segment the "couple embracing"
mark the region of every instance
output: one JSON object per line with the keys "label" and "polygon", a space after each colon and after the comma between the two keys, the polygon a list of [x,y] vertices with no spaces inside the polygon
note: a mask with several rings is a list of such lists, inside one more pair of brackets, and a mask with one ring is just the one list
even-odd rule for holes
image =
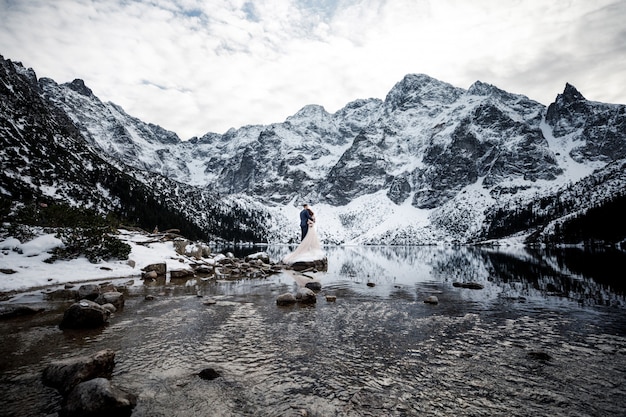
{"label": "couple embracing", "polygon": [[295,251],[294,251],[283,258],[283,263],[292,264],[296,262],[311,262],[325,258],[325,255],[321,248],[321,245],[315,227],[315,216],[308,204],[304,204],[303,209],[300,213],[301,242]]}

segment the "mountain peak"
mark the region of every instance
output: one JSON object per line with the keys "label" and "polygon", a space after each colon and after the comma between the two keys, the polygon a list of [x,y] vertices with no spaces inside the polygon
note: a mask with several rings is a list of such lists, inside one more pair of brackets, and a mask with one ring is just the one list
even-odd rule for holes
{"label": "mountain peak", "polygon": [[303,107],[297,112],[293,115],[289,117],[285,120],[292,123],[296,123],[300,121],[306,121],[307,123],[311,120],[321,120],[326,118],[330,116],[323,106],[319,105],[311,104]]}
{"label": "mountain peak", "polygon": [[468,90],[468,93],[472,95],[484,96],[495,95],[499,95],[510,94],[502,90],[491,84],[480,81],[476,81],[476,82],[472,84]]}
{"label": "mountain peak", "polygon": [[93,96],[93,94],[92,90],[87,87],[82,79],[76,79],[69,83],[64,84],[66,85],[71,89],[75,91],[80,94],[88,97]]}
{"label": "mountain peak", "polygon": [[449,104],[453,102],[464,93],[464,90],[424,74],[408,74],[399,82],[393,87],[386,97],[385,103],[390,106],[392,111],[398,108],[409,108],[424,105],[424,102],[432,101]]}
{"label": "mountain peak", "polygon": [[569,102],[582,101],[586,100],[586,98],[572,85],[568,83],[567,82],[563,93],[561,96],[564,99]]}

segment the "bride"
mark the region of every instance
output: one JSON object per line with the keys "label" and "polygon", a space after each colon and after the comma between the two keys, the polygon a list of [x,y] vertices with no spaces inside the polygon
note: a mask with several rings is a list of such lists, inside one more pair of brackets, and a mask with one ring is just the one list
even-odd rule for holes
{"label": "bride", "polygon": [[295,250],[283,258],[283,263],[288,264],[293,264],[297,262],[312,262],[324,259],[325,255],[322,249],[316,230],[314,213],[308,208],[311,219],[307,220],[308,226],[308,230],[304,238]]}

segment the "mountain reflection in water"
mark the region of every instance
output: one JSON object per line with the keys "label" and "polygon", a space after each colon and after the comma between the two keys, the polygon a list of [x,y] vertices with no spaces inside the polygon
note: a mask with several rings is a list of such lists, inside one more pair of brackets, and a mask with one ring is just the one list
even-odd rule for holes
{"label": "mountain reflection in water", "polygon": [[[139,402],[132,416],[434,416],[622,415],[626,405],[626,310],[623,278],[617,275],[626,261],[624,253],[610,251],[455,248],[423,247],[327,247],[329,271],[310,274],[323,283],[316,306],[277,307],[274,301],[279,293],[295,292],[297,284],[286,272],[263,279],[220,281],[192,280],[175,284],[130,287],[125,308],[117,313],[103,330],[63,332],[57,328],[65,305],[47,305],[48,314],[0,322],[0,393],[0,409],[5,416],[51,415],[59,411],[59,396],[40,382],[41,369],[52,360],[83,355],[109,347],[117,352],[113,383],[138,395]],[[262,247],[274,259],[280,259],[293,248],[285,246]],[[207,366],[219,370],[221,377],[208,382],[196,374]],[[454,287],[455,282],[477,282],[484,287],[479,290]],[[422,302],[430,295],[437,295],[440,304],[432,305]],[[206,307],[197,293],[218,301]],[[156,301],[144,301],[146,294],[156,294]],[[336,295],[336,302],[326,302],[324,295]]]}

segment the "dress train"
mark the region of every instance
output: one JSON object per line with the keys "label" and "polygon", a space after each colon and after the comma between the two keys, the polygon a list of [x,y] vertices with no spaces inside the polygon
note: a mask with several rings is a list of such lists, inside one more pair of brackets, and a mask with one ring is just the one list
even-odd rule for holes
{"label": "dress train", "polygon": [[324,259],[325,258],[325,254],[321,247],[321,245],[316,230],[315,225],[310,225],[306,236],[295,250],[283,258],[283,263],[288,264],[293,264],[297,262],[312,262]]}

